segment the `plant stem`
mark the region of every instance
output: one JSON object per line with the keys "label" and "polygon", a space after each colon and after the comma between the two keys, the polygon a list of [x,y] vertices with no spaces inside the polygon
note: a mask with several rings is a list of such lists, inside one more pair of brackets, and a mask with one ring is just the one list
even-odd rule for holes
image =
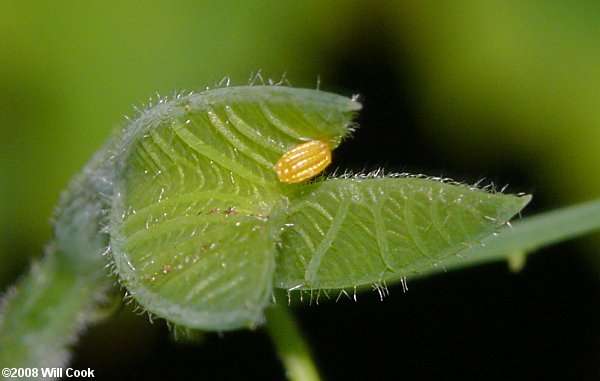
{"label": "plant stem", "polygon": [[77,335],[84,327],[100,318],[97,302],[102,300],[106,290],[111,283],[102,266],[85,272],[74,269],[57,251],[50,250],[40,261],[34,262],[30,271],[4,298],[0,312],[0,364],[7,367],[27,367],[31,368],[50,367],[58,367],[66,365],[69,358],[69,347],[77,340]]}
{"label": "plant stem", "polygon": [[458,256],[451,257],[443,261],[441,266],[437,266],[424,273],[429,274],[469,267],[484,263],[509,259],[509,263],[521,263],[524,256],[542,247],[600,230],[600,199],[594,201],[579,204],[540,214],[515,222],[512,227],[508,226],[503,228],[497,235],[488,237],[482,241],[482,246],[473,247],[460,252]]}
{"label": "plant stem", "polygon": [[318,381],[320,378],[307,344],[302,335],[288,308],[279,304],[267,308],[266,313],[267,323],[265,327],[274,345],[277,353],[286,371],[286,375],[289,380],[296,381]]}

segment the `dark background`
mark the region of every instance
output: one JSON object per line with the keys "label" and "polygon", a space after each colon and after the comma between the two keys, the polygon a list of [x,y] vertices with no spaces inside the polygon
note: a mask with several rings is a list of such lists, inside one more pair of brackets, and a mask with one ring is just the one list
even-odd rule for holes
{"label": "dark background", "polygon": [[[337,1],[213,3],[81,2],[24,3],[8,1],[0,14],[0,46],[5,52],[0,59],[0,210],[1,214],[0,283],[3,289],[15,281],[51,236],[48,219],[60,191],[126,115],[132,115],[131,104],[140,105],[156,92],[166,96],[180,89],[200,90],[230,74],[233,84],[246,84],[251,73],[261,69],[263,78],[279,79],[284,71],[292,85],[314,88],[319,77],[322,89],[348,95],[359,94],[364,107],[359,116],[360,129],[334,153],[334,167],[359,171],[383,167],[390,171],[440,175],[471,183],[483,178],[517,192],[531,192],[535,197],[523,216],[599,197],[600,189],[600,6],[597,2],[538,1],[516,2],[370,2]],[[294,309],[325,379],[561,379],[600,380],[600,238],[597,234],[553,246],[530,256],[523,271],[512,274],[503,262],[409,282],[406,294],[399,286],[390,287],[391,295],[380,302],[377,292],[359,293],[358,302],[344,300],[298,305]],[[263,330],[204,335],[201,342],[175,342],[163,321],[148,322],[147,315],[135,315],[127,305],[104,323],[88,330],[74,350],[73,368],[95,368],[96,380],[123,377],[192,377],[202,379],[284,379],[284,373]]]}

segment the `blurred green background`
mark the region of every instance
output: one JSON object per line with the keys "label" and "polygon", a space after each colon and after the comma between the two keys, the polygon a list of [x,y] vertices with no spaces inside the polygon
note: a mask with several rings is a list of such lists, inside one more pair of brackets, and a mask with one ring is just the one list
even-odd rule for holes
{"label": "blurred green background", "polygon": [[[384,167],[394,171],[440,175],[472,183],[484,177],[511,192],[533,192],[534,200],[524,215],[599,197],[600,188],[600,1],[486,1],[423,2],[405,1],[264,1],[228,2],[90,1],[0,2],[0,227],[0,284],[4,290],[25,271],[32,256],[39,256],[52,233],[48,221],[60,192],[126,116],[157,93],[168,96],[182,90],[200,90],[230,75],[233,84],[244,85],[261,68],[263,78],[278,81],[284,72],[293,86],[315,88],[319,77],[322,89],[347,95],[360,94],[365,108],[359,117],[360,131],[334,153],[334,166],[358,170]],[[562,244],[533,257],[521,274],[511,274],[500,264],[413,282],[407,295],[395,288],[382,304],[368,292],[356,303],[338,302],[300,310],[298,315],[314,346],[317,361],[329,379],[411,376],[501,379],[551,375],[572,379],[600,378],[600,239],[598,235]],[[163,322],[152,325],[125,307],[113,318],[86,334],[74,353],[76,366],[97,368],[100,379],[124,374],[206,375],[208,379],[250,378],[284,377],[263,333],[241,332],[207,337],[205,345],[172,343]]]}

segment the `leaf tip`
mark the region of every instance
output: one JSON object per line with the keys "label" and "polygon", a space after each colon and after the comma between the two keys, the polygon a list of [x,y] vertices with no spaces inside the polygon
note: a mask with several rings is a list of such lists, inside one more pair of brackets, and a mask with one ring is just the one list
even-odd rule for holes
{"label": "leaf tip", "polygon": [[522,207],[524,208],[532,199],[534,197],[530,194],[520,194],[518,195],[522,203]]}

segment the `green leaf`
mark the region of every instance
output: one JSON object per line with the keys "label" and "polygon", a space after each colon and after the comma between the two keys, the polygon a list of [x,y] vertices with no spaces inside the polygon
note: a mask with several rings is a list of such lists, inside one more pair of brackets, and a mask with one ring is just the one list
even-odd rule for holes
{"label": "green leaf", "polygon": [[442,260],[474,244],[497,230],[526,205],[531,198],[487,192],[477,188],[459,184],[452,184],[425,178],[407,177],[392,178],[391,177],[332,179],[307,186],[291,198],[287,228],[282,235],[275,276],[275,287],[290,289],[336,289],[401,280],[440,264]]}
{"label": "green leaf", "polygon": [[[459,253],[460,257],[452,257],[443,261],[443,268],[450,271],[502,260],[508,260],[509,268],[513,269],[515,259],[521,261],[520,265],[523,266],[527,256],[541,248],[559,242],[572,239],[587,234],[600,231],[600,198],[592,201],[569,206],[538,214],[515,222],[510,226],[503,227],[498,234],[487,237],[482,241],[483,245],[466,249]],[[435,274],[439,269],[431,269],[427,273]]]}
{"label": "green leaf", "polygon": [[318,91],[266,86],[214,89],[166,102],[144,111],[121,135],[114,151],[114,185],[110,221],[111,245],[116,272],[130,293],[145,309],[172,322],[192,328],[219,330],[256,326],[271,295],[277,243],[283,226],[288,199],[284,196],[298,186],[287,186],[278,182],[273,166],[281,155],[295,145],[310,140],[324,140],[334,149],[349,131],[353,114],[361,105],[347,98]]}
{"label": "green leaf", "polygon": [[318,91],[265,86],[211,90],[160,103],[144,112],[117,137],[112,163],[108,165],[114,172],[109,228],[115,270],[131,295],[147,310],[172,322],[189,328],[220,330],[253,327],[259,323],[274,287],[289,289],[343,288],[398,280],[426,270],[497,230],[526,204],[530,198],[491,193],[472,187],[421,178],[367,177],[320,180],[307,184],[281,184],[272,167],[284,153],[297,144],[312,140],[326,141],[333,150],[349,132],[353,114],[361,106],[350,99]]}

